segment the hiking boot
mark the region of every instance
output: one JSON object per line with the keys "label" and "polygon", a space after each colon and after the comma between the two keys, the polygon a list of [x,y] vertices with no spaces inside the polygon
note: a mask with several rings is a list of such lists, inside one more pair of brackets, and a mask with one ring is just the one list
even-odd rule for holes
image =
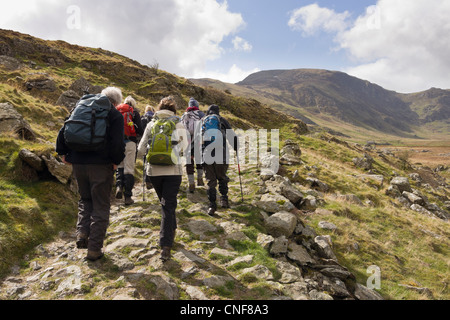
{"label": "hiking boot", "polygon": [[194,193],[195,191],[195,183],[190,183],[189,186],[189,191],[190,193]]}
{"label": "hiking boot", "polygon": [[133,199],[131,197],[127,197],[126,195],[124,203],[126,206],[133,205],[135,203]]}
{"label": "hiking boot", "polygon": [[92,262],[99,260],[104,257],[104,253],[101,251],[96,251],[88,250],[88,252],[86,258],[88,260]]}
{"label": "hiking boot", "polygon": [[162,250],[160,258],[163,262],[165,262],[171,259],[171,247],[163,247]]}
{"label": "hiking boot", "polygon": [[115,198],[118,199],[122,199],[123,195],[123,188],[121,187],[117,187],[116,189],[116,193]]}
{"label": "hiking boot", "polygon": [[151,182],[150,181],[146,181],[145,185],[146,183],[146,189],[149,190],[153,189],[153,186]]}
{"label": "hiking boot", "polygon": [[82,234],[81,234],[77,236],[76,245],[78,249],[87,249],[88,247],[88,239],[86,235]]}
{"label": "hiking boot", "polygon": [[214,216],[215,213],[217,209],[215,207],[211,206],[212,207],[209,207],[207,214],[210,216]]}
{"label": "hiking boot", "polygon": [[197,185],[200,187],[204,186],[205,185],[203,180],[200,176],[197,181]]}
{"label": "hiking boot", "polygon": [[220,200],[220,204],[222,208],[230,208],[229,202],[228,198],[221,198]]}

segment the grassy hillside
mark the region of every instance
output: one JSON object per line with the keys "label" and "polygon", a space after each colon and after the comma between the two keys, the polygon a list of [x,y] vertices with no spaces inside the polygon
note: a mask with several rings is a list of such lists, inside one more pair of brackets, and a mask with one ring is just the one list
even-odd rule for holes
{"label": "grassy hillside", "polygon": [[[303,122],[266,106],[274,99],[271,95],[239,86],[216,88],[196,85],[189,80],[138,63],[125,57],[100,49],[84,48],[61,42],[44,41],[14,32],[0,30],[0,52],[15,60],[0,63],[0,103],[9,102],[23,116],[37,136],[35,140],[23,140],[12,132],[0,133],[0,278],[9,274],[11,267],[24,262],[24,257],[38,245],[50,240],[61,231],[73,230],[75,225],[77,195],[67,186],[50,177],[33,178],[28,176],[19,157],[20,150],[26,148],[39,155],[54,155],[54,143],[57,133],[69,111],[66,107],[56,105],[57,99],[82,77],[93,86],[105,87],[113,84],[122,88],[124,95],[133,95],[138,102],[138,109],[142,112],[146,104],[156,105],[161,98],[169,94],[174,95],[183,111],[192,95],[200,102],[203,109],[214,103],[221,106],[224,114],[236,128],[255,128],[280,129],[282,145],[288,139],[299,144],[302,150],[301,164],[282,167],[280,173],[288,177],[306,194],[315,194],[320,201],[317,210],[300,210],[296,213],[320,234],[329,234],[340,262],[356,275],[360,283],[366,283],[368,266],[377,265],[382,269],[382,295],[389,299],[449,299],[449,237],[448,222],[421,214],[403,206],[399,201],[386,195],[390,180],[397,175],[407,177],[411,174],[419,174],[423,182],[411,180],[412,186],[441,208],[448,208],[449,194],[448,183],[449,175],[448,166],[435,173],[424,164],[412,163],[411,156],[398,151],[386,152],[380,147],[366,149],[360,145],[335,138],[318,126],[316,132],[307,133],[306,126]],[[246,189],[245,204],[231,217],[246,226],[246,232],[253,241],[255,230],[263,227],[257,216],[259,209],[251,204],[257,198],[260,181],[256,167],[243,167],[243,179]],[[384,135],[378,131],[348,125],[330,116],[326,119],[311,111],[300,112],[318,124],[341,132],[358,133],[357,138],[366,141],[373,136],[381,139]],[[353,159],[368,154],[375,159],[371,173],[383,176],[384,183],[360,176],[369,172],[354,166]],[[239,241],[232,244],[243,255],[252,252],[272,268],[274,263],[260,246]],[[308,178],[316,178],[329,186],[329,190],[318,193],[309,187]],[[197,239],[182,233],[178,239],[188,246],[199,245]],[[398,284],[429,288],[433,296],[406,289]],[[234,288],[225,288],[214,294],[220,298],[233,298]],[[318,223],[325,220],[336,224],[337,230],[330,232],[320,228]],[[184,193],[180,198],[180,211],[193,205],[190,200]],[[355,195],[363,204],[353,203],[340,195]],[[263,291],[262,286],[248,297],[254,299]],[[181,271],[177,269],[170,275],[179,281]],[[386,134],[384,141],[393,141],[399,137]],[[201,214],[189,211],[182,219]],[[136,177],[140,176],[142,165],[139,161]],[[239,194],[239,187],[232,185],[233,193]],[[280,105],[291,108],[290,103],[279,101]],[[46,83],[44,87],[29,84]],[[153,222],[152,228],[156,230],[159,226]]]}

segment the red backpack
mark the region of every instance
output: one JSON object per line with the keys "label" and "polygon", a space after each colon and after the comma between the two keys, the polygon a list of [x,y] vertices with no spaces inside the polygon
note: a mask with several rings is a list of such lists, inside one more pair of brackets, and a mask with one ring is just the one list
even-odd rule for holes
{"label": "red backpack", "polygon": [[126,104],[122,104],[116,107],[116,109],[123,115],[124,119],[124,135],[128,137],[136,137],[137,135],[135,126],[133,120],[133,116],[134,110],[130,105]]}

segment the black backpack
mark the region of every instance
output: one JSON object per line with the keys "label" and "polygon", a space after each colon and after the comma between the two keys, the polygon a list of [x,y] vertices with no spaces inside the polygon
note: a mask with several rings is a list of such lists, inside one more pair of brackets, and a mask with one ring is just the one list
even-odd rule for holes
{"label": "black backpack", "polygon": [[72,150],[79,152],[93,152],[103,150],[106,148],[106,144],[109,125],[108,116],[109,113],[113,107],[109,99],[104,95],[98,94],[96,95],[87,95],[82,97],[72,112],[69,118],[65,121],[64,130],[64,136],[66,145]]}

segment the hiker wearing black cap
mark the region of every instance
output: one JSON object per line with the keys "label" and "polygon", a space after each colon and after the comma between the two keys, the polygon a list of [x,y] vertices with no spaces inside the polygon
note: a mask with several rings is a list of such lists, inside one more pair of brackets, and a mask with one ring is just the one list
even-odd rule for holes
{"label": "hiker wearing black cap", "polygon": [[229,166],[229,149],[227,146],[227,140],[237,153],[238,147],[238,138],[228,121],[224,118],[220,116],[220,108],[216,105],[211,105],[202,121],[202,135],[203,139],[202,148],[202,161],[207,183],[207,192],[209,203],[208,215],[213,216],[217,209],[217,192],[216,187],[219,186],[219,191],[221,195],[220,200],[220,204],[222,208],[229,208],[228,188],[228,184],[230,180],[227,174]]}

